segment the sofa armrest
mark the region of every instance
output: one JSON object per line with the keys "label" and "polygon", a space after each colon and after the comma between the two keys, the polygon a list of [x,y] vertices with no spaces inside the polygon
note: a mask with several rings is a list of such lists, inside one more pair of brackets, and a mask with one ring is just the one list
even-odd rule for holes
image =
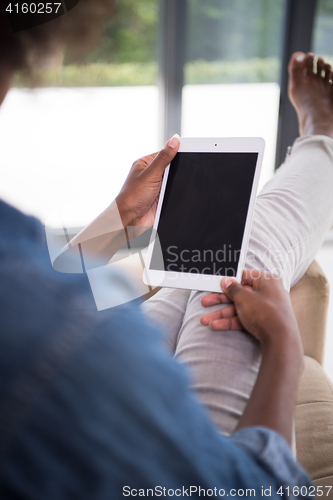
{"label": "sofa armrest", "polygon": [[326,327],[329,296],[329,285],[326,277],[323,271],[317,262],[313,261],[304,275],[298,283],[292,287],[290,294],[292,304],[298,323],[302,339],[305,355],[314,358],[322,365],[324,354]]}
{"label": "sofa armrest", "polygon": [[[305,368],[299,384],[297,400],[295,411],[296,443],[297,457],[301,464],[308,472],[317,486],[333,486],[333,386],[323,369],[317,361],[311,357],[305,356]],[[326,497],[328,489],[323,488],[325,498],[333,499],[333,488]]]}

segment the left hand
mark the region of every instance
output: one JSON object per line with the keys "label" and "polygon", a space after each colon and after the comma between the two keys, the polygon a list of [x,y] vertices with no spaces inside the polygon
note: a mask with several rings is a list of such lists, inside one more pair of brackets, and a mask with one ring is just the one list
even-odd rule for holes
{"label": "left hand", "polygon": [[176,133],[166,144],[160,152],[145,156],[134,162],[131,169],[121,190],[116,199],[117,204],[124,227],[129,226],[140,226],[151,227],[154,223],[164,171],[177,153],[180,145],[179,137]]}
{"label": "left hand", "polygon": [[231,305],[217,311],[212,312],[205,315],[201,317],[200,321],[203,326],[210,326],[214,330],[224,331],[229,330],[243,330],[244,328],[240,321],[235,307],[231,299],[227,297],[224,293],[213,292],[206,295],[201,299],[201,304],[205,307],[207,307],[219,304],[231,304]]}

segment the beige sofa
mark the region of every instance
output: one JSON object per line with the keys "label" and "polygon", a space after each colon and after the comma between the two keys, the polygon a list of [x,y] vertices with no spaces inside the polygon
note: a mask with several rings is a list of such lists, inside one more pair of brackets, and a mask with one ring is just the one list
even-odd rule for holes
{"label": "beige sofa", "polygon": [[296,430],[296,444],[298,460],[309,473],[317,486],[332,486],[328,496],[328,488],[323,488],[323,498],[333,499],[333,385],[324,372],[322,366],[325,342],[326,322],[329,294],[329,288],[327,280],[320,266],[314,261],[310,266],[304,276],[291,290],[291,299],[300,329],[305,353],[305,369],[299,387],[295,414]]}

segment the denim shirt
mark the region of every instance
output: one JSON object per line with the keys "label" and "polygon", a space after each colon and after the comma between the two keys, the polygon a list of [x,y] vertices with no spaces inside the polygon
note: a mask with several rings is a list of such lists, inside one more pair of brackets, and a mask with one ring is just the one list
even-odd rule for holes
{"label": "denim shirt", "polygon": [[[63,275],[53,270],[48,254],[42,224],[0,201],[0,499],[68,500],[115,500],[134,496],[198,498],[205,495],[219,498],[223,496],[269,496],[276,499],[293,498],[292,486],[304,487],[303,492],[309,491],[310,479],[293,457],[288,445],[280,435],[266,428],[256,427],[243,429],[228,437],[221,435],[211,422],[207,413],[190,389],[187,371],[164,350],[160,332],[147,322],[136,302],[97,313],[86,275]],[[122,279],[122,286],[127,286],[126,278],[116,276],[116,282]]]}

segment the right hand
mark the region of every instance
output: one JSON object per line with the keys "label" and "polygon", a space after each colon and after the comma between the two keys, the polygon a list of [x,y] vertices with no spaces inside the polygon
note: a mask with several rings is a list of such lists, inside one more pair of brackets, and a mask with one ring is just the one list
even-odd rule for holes
{"label": "right hand", "polygon": [[180,146],[179,136],[176,133],[165,145],[160,152],[145,156],[134,162],[122,188],[116,199],[119,212],[124,226],[136,226],[151,227],[154,223],[164,172],[166,168],[176,155]]}
{"label": "right hand", "polygon": [[278,276],[252,269],[248,269],[243,271],[242,283],[239,283],[235,280],[231,278],[224,278],[221,283],[222,288],[227,297],[233,301],[239,321],[245,329],[263,344],[278,342],[287,337],[295,339],[301,347],[301,341],[297,322],[292,308],[289,294],[284,288],[281,280]]}

